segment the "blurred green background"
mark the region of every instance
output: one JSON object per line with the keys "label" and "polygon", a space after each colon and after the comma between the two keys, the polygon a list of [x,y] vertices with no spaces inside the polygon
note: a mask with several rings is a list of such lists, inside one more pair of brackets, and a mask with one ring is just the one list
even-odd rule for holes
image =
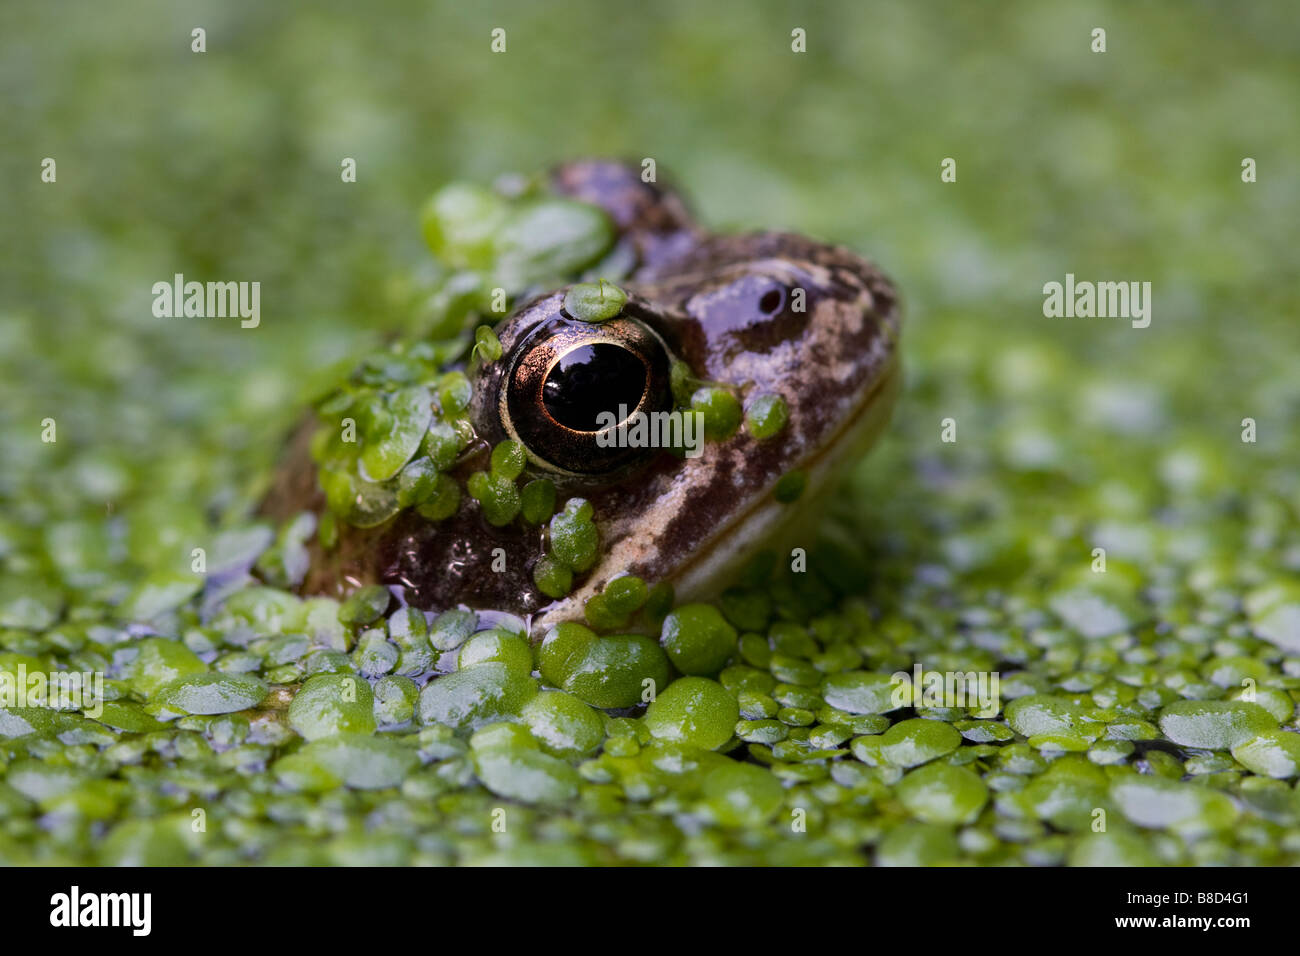
{"label": "blurred green background", "polygon": [[[786,228],[848,243],[879,261],[904,293],[909,389],[888,448],[860,478],[862,508],[883,540],[934,553],[933,531],[972,516],[1073,512],[1082,521],[1125,522],[1170,504],[1169,491],[1251,497],[1279,536],[1294,532],[1299,395],[1295,233],[1300,185],[1300,37],[1293,3],[712,3],[269,3],[265,2],[6,3],[0,10],[0,94],[4,139],[0,185],[0,389],[2,546],[11,570],[48,562],[85,575],[107,548],[146,565],[174,553],[194,525],[243,511],[254,498],[304,397],[347,355],[412,321],[392,291],[425,262],[416,209],[433,189],[452,177],[485,180],[587,154],[650,158],[689,195],[704,222],[718,229]],[[149,287],[179,272],[198,280],[260,280],[262,327],[244,331],[235,320],[154,318]],[[1120,319],[1045,319],[1041,287],[1065,276],[1152,282],[1153,325],[1137,331]],[[126,515],[126,525],[80,523],[51,544],[53,523],[79,515]],[[939,420],[959,420],[959,446],[938,444]],[[1240,420],[1259,420],[1259,446],[1239,443]],[[944,485],[956,473],[976,483],[968,500]],[[39,421],[58,420],[58,445],[39,442]],[[1234,522],[1219,545],[1237,547],[1251,522]],[[358,183],[339,181],[343,156],[357,158]],[[40,182],[40,161],[57,159],[58,184]],[[791,28],[807,30],[808,53],[790,52]],[[492,28],[507,30],[507,53],[488,51]],[[1108,52],[1089,51],[1092,28],[1107,29]],[[1258,160],[1258,183],[1240,181],[1244,156]],[[193,27],[207,29],[207,53],[189,51]],[[942,158],[957,159],[957,183],[940,182]],[[1090,489],[1119,493],[1097,506]],[[1146,495],[1155,474],[1170,486]]]}

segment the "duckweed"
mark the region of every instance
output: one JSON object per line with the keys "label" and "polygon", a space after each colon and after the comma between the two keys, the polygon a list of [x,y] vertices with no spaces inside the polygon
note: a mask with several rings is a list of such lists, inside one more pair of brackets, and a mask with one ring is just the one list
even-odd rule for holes
{"label": "duckweed", "polygon": [[1276,719],[1258,704],[1236,701],[1213,701],[1183,700],[1169,704],[1162,712],[1159,722],[1160,728],[1170,740],[1183,746],[1210,750],[1231,749],[1276,727]]}
{"label": "duckweed", "polygon": [[714,606],[705,604],[690,604],[679,607],[666,616],[662,627],[661,642],[674,666],[684,674],[705,676],[717,674],[735,651],[738,639],[737,631]]}
{"label": "duckweed", "polygon": [[554,686],[560,685],[598,638],[594,631],[575,622],[563,622],[549,630],[536,649],[537,666],[543,680]]}
{"label": "duckweed", "polygon": [[399,675],[391,675],[382,678],[375,683],[373,690],[375,720],[379,725],[388,726],[405,724],[412,719],[419,694],[419,688],[410,677]]}
{"label": "duckweed", "polygon": [[564,310],[571,316],[584,322],[599,323],[613,318],[620,314],[627,300],[627,295],[622,289],[610,283],[602,281],[595,283],[579,283],[570,288],[564,297]]}
{"label": "duckweed", "polygon": [[775,437],[784,429],[788,419],[788,406],[780,395],[765,393],[754,397],[745,410],[745,422],[750,435],[759,440],[765,440]]}
{"label": "duckweed", "polygon": [[936,762],[911,771],[903,778],[896,791],[898,799],[909,812],[923,822],[939,824],[954,824],[972,822],[988,800],[988,789],[978,774],[967,768]]}
{"label": "duckweed", "polygon": [[[152,697],[158,689],[175,679],[207,671],[207,667],[200,658],[179,641],[162,638],[145,638],[138,643],[136,657],[122,668],[122,678],[144,697]],[[27,666],[32,673],[41,671],[42,665],[38,660]]]}
{"label": "duckweed", "polygon": [[650,705],[646,712],[644,720],[651,734],[658,739],[685,743],[708,750],[716,750],[732,739],[739,714],[735,698],[718,683],[701,677],[684,677],[670,684]]}
{"label": "duckweed", "polygon": [[565,199],[545,197],[524,199],[515,205],[494,233],[492,252],[497,278],[512,295],[535,283],[576,272],[594,263],[613,243],[613,225],[603,211],[587,204]]}
{"label": "duckweed", "polygon": [[438,418],[431,423],[423,440],[422,451],[437,471],[444,472],[453,466],[464,444],[456,430],[446,420]]}
{"label": "duckweed", "polygon": [[500,527],[511,523],[518,514],[522,505],[519,491],[513,479],[497,472],[476,472],[471,475],[466,484],[467,492],[481,505],[483,515],[489,524]]}
{"label": "duckweed", "polygon": [[491,472],[513,482],[522,473],[527,461],[527,457],[523,444],[512,440],[507,440],[495,445],[490,455],[490,462]]}
{"label": "duckweed", "polygon": [[443,376],[438,385],[437,392],[437,400],[439,408],[445,417],[457,416],[468,407],[473,393],[472,386],[463,372],[455,371]]}
{"label": "duckweed", "polygon": [[527,673],[499,661],[485,661],[434,679],[428,683],[420,694],[418,711],[421,722],[427,724],[439,723],[455,728],[474,728],[499,719],[517,716],[521,708],[537,691],[536,681]]}
{"label": "duckweed", "polygon": [[460,649],[458,656],[458,668],[464,669],[481,662],[496,661],[527,674],[533,669],[533,653],[528,643],[520,636],[496,629],[474,634]]}
{"label": "duckweed", "polygon": [[758,827],[770,820],[779,810],[784,800],[784,789],[779,780],[756,765],[733,762],[719,764],[705,775],[702,789],[705,801],[715,820],[726,827]]}
{"label": "duckweed", "polygon": [[1217,791],[1183,785],[1177,780],[1158,777],[1125,777],[1117,780],[1111,787],[1111,796],[1125,817],[1136,826],[1147,828],[1166,828],[1191,834],[1227,829],[1237,820],[1238,812],[1231,798]]}
{"label": "duckweed", "polygon": [[387,408],[389,425],[383,434],[369,437],[360,456],[361,477],[371,482],[382,482],[396,475],[414,455],[422,442],[433,415],[431,394],[423,386],[400,389],[392,395]]}
{"label": "duckweed", "polygon": [[501,358],[502,352],[501,344],[495,333],[491,327],[485,325],[475,328],[475,341],[474,354],[481,357],[484,362],[493,362]]}
{"label": "duckweed", "polygon": [[690,400],[691,409],[703,416],[704,433],[706,440],[720,441],[731,437],[740,426],[743,414],[740,402],[730,389],[716,386],[705,386],[695,391]]}
{"label": "duckweed", "polygon": [[400,658],[400,652],[396,645],[389,642],[384,632],[379,629],[370,629],[360,635],[353,656],[353,662],[357,672],[367,677],[379,677],[392,671]]}
{"label": "duckweed", "polygon": [[392,600],[388,590],[381,586],[369,586],[356,590],[338,609],[338,620],[344,624],[361,625],[372,624],[380,618]]}
{"label": "duckweed", "polygon": [[449,610],[435,617],[428,625],[428,640],[432,647],[440,651],[454,650],[462,645],[474,631],[477,623],[477,616],[472,612],[460,610]]}
{"label": "duckweed", "polygon": [[[135,587],[119,607],[118,616],[125,620],[148,621],[164,613],[178,608],[202,589],[203,582],[197,575],[176,572],[158,571]],[[58,596],[38,582],[28,582],[15,579],[5,584],[12,590],[0,607],[0,626],[38,630],[51,626],[57,618],[60,608]]]}
{"label": "duckweed", "polygon": [[211,715],[233,713],[254,707],[267,696],[268,688],[265,682],[255,677],[245,675],[205,673],[178,678],[159,687],[153,697],[158,715],[175,716],[186,714]]}
{"label": "duckweed", "polygon": [[508,214],[509,206],[496,192],[474,184],[452,183],[435,192],[423,206],[420,217],[424,238],[434,255],[455,267],[480,267],[491,259],[493,238]]}
{"label": "duckweed", "polygon": [[557,685],[591,706],[609,709],[630,707],[642,702],[646,695],[666,686],[669,681],[669,666],[665,654],[657,643],[641,635],[612,635],[593,639],[561,672]]}
{"label": "duckweed", "polygon": [[1293,778],[1300,774],[1300,733],[1281,730],[1267,730],[1231,748],[1232,757],[1252,772],[1264,776],[1283,779]]}
{"label": "duckweed", "polygon": [[521,492],[521,513],[525,521],[537,525],[545,523],[555,514],[557,494],[554,482],[545,478],[537,478],[525,484]]}
{"label": "duckweed", "polygon": [[397,480],[396,499],[399,507],[407,507],[424,504],[432,499],[439,490],[439,478],[442,477],[431,459],[427,457],[420,457],[414,459],[405,466],[399,474]]}
{"label": "duckweed", "polygon": [[600,594],[592,596],[584,603],[584,617],[591,626],[600,630],[616,630],[626,627],[630,619],[649,599],[650,591],[642,579],[629,575],[612,579]]}
{"label": "duckweed", "polygon": [[474,758],[475,769],[479,778],[488,789],[499,796],[524,803],[558,805],[572,800],[578,793],[580,779],[576,770],[564,761],[534,749],[500,747],[477,751]]}
{"label": "duckweed", "polygon": [[597,558],[599,539],[598,532],[593,520],[594,510],[586,500],[579,498],[570,498],[564,505],[560,513],[553,517],[550,524],[550,542],[554,558],[575,572],[582,572],[590,568]]}
{"label": "duckweed", "polygon": [[374,696],[369,682],[356,676],[340,674],[318,674],[307,679],[296,693],[288,711],[288,720],[291,727],[308,741],[344,733],[369,735],[375,731]]}
{"label": "duckweed", "polygon": [[572,695],[561,691],[543,691],[527,702],[522,708],[521,715],[532,734],[545,750],[553,755],[570,759],[587,756],[595,752],[605,739],[604,724],[598,712]]}
{"label": "duckweed", "polygon": [[888,675],[857,671],[827,675],[822,684],[822,695],[826,703],[832,707],[850,714],[883,714],[897,709],[903,704],[895,700],[899,687]]}
{"label": "duckweed", "polygon": [[276,766],[283,780],[292,787],[296,782],[300,789],[322,788],[327,789],[340,785],[365,790],[392,788],[399,785],[419,761],[413,750],[390,738],[343,733],[309,743],[296,754],[282,759]]}
{"label": "duckweed", "polygon": [[534,582],[543,594],[554,599],[562,598],[571,592],[573,581],[573,572],[571,568],[551,555],[542,555],[536,561],[533,571]]}
{"label": "duckweed", "polygon": [[960,858],[961,852],[956,836],[951,827],[912,823],[893,828],[881,841],[875,861],[881,866],[938,866],[952,863]]}
{"label": "duckweed", "polygon": [[901,721],[891,726],[881,738],[881,753],[888,763],[901,767],[912,767],[946,755],[957,749],[961,743],[961,734],[948,724],[935,720],[912,719]]}

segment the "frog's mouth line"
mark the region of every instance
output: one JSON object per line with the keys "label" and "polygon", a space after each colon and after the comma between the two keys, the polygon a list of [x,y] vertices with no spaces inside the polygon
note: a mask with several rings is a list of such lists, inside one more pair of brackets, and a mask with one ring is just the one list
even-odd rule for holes
{"label": "frog's mouth line", "polygon": [[707,597],[765,546],[772,547],[781,530],[807,526],[798,519],[826,502],[821,494],[840,466],[860,458],[868,446],[888,423],[894,403],[901,389],[901,363],[892,356],[881,376],[834,433],[832,439],[796,465],[808,474],[808,483],[797,505],[784,505],[773,500],[770,489],[748,508],[731,519],[679,571],[676,588],[678,601]]}

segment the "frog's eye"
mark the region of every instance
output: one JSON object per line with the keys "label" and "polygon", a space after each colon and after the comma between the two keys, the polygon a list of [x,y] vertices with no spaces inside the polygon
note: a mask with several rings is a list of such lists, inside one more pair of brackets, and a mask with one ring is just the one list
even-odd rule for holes
{"label": "frog's eye", "polygon": [[653,448],[618,447],[616,428],[633,416],[672,410],[668,352],[662,340],[641,321],[625,316],[597,324],[558,318],[542,324],[526,336],[514,350],[500,402],[501,421],[510,435],[523,444],[536,464],[556,470],[583,475],[597,475],[615,471],[655,453]]}

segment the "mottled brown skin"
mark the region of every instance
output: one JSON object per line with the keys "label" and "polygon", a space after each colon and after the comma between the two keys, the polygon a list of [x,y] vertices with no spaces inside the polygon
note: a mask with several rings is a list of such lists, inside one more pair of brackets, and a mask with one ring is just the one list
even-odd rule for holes
{"label": "mottled brown skin", "polygon": [[[489,527],[467,494],[457,515],[436,525],[407,510],[377,529],[343,528],[338,548],[327,554],[313,544],[313,562],[303,592],[343,595],[362,583],[400,585],[403,599],[427,610],[464,605],[531,616],[536,627],[581,615],[583,601],[621,573],[675,583],[680,600],[700,596],[715,588],[794,512],[774,503],[770,490],[783,474],[798,467],[813,476],[805,499],[822,496],[836,460],[853,458],[883,424],[897,388],[896,353],[899,317],[894,289],[878,269],[848,250],[789,234],[767,233],[729,237],[708,235],[693,224],[677,196],[641,181],[636,168],[590,161],[563,166],[552,178],[556,191],[603,207],[636,254],[637,268],[621,286],[630,294],[625,314],[645,322],[700,379],[738,386],[745,401],[759,392],[777,392],[787,401],[789,425],[774,439],[758,442],[743,428],[727,441],[708,443],[701,458],[681,459],[661,451],[614,475],[582,476],[536,471],[557,481],[560,502],[577,495],[593,503],[603,556],[566,599],[555,602],[535,589],[531,568],[545,548],[544,530],[517,521],[505,528]],[[509,436],[498,409],[513,350],[535,326],[560,316],[564,289],[524,304],[497,327],[503,359],[468,369],[475,393],[470,412],[480,443],[459,468],[459,479],[487,467],[487,449]],[[275,516],[324,506],[306,449],[310,426],[303,426],[282,468],[264,509]],[[506,550],[506,571],[491,570],[495,548]],[[803,312],[791,307],[795,288],[806,293]]]}

